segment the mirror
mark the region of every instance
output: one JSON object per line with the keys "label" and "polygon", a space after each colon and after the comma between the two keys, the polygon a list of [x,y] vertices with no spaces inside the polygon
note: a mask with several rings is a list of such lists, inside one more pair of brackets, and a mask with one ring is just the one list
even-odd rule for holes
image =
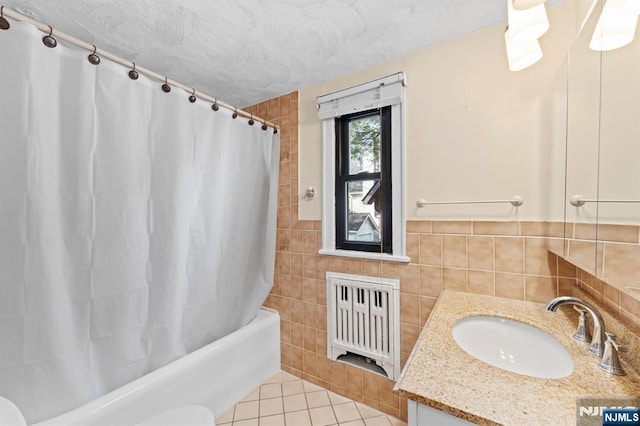
{"label": "mirror", "polygon": [[565,239],[564,258],[627,294],[640,300],[640,158],[640,39],[618,49],[600,52],[588,48],[600,15],[601,1],[584,1],[594,6],[584,22],[583,28],[570,50],[567,86],[567,151],[566,166]]}

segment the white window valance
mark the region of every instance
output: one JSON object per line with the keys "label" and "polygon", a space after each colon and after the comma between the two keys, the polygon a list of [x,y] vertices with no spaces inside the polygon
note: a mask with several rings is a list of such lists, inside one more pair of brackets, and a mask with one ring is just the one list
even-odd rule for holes
{"label": "white window valance", "polygon": [[403,100],[403,89],[406,81],[404,73],[401,72],[356,86],[347,89],[321,96],[317,98],[318,106],[318,117],[323,120],[340,116],[347,114],[379,108],[387,106],[401,104]]}

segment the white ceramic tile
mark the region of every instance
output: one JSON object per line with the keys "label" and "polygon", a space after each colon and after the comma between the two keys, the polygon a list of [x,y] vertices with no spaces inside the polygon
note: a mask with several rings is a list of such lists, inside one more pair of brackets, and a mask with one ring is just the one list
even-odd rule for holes
{"label": "white ceramic tile", "polygon": [[232,425],[235,426],[259,426],[259,422],[258,418],[254,418],[254,419],[243,420],[239,421],[234,421]]}
{"label": "white ceramic tile", "polygon": [[304,390],[303,385],[301,380],[294,381],[288,381],[282,383],[282,392],[283,396],[299,394],[303,394]]}
{"label": "white ceramic tile", "polygon": [[291,426],[311,426],[311,422],[309,412],[308,410],[286,413],[285,414],[286,425]]}
{"label": "white ceramic tile", "polygon": [[374,417],[377,417],[385,415],[384,413],[378,410],[364,404],[357,402],[355,403],[363,419]]}
{"label": "white ceramic tile", "polygon": [[309,408],[313,408],[331,405],[327,391],[323,390],[322,391],[316,392],[307,393],[306,395],[307,403]]}
{"label": "white ceramic tile", "polygon": [[235,412],[235,407],[236,406],[232,407],[224,413],[219,416],[215,419],[216,424],[222,424],[231,422],[233,420],[234,410]]}
{"label": "white ceramic tile", "polygon": [[285,421],[284,414],[279,414],[277,415],[269,416],[265,417],[261,416],[259,420],[259,426],[285,426]]}
{"label": "white ceramic tile", "polygon": [[287,412],[306,410],[308,407],[306,398],[304,394],[300,394],[296,395],[292,395],[283,397],[284,407],[284,411]]}
{"label": "white ceramic tile", "polygon": [[386,415],[370,418],[364,420],[366,426],[391,426],[391,422],[388,419]]}
{"label": "white ceramic tile", "polygon": [[272,376],[263,383],[263,384],[274,383],[281,383],[283,380],[283,374],[289,374],[282,371],[280,371]]}
{"label": "white ceramic tile", "polygon": [[352,400],[343,396],[330,391],[328,391],[328,394],[331,404],[335,405],[340,404],[351,402]]}
{"label": "white ceramic tile", "polygon": [[309,412],[311,418],[311,422],[313,426],[324,426],[336,424],[337,422],[335,415],[331,406],[326,406],[324,407],[313,408],[309,410]]}
{"label": "white ceramic tile", "polygon": [[283,383],[285,382],[292,381],[296,381],[300,380],[300,378],[293,375],[284,371],[282,371],[280,372],[281,376],[281,379]]}
{"label": "white ceramic tile", "polygon": [[343,404],[333,405],[333,409],[336,417],[339,423],[347,422],[349,421],[361,419],[361,416],[354,402],[351,402]]}
{"label": "white ceramic tile", "polygon": [[407,422],[392,416],[387,416],[388,419],[393,426],[407,426]]}
{"label": "white ceramic tile", "polygon": [[305,392],[314,392],[322,390],[326,390],[325,389],[319,386],[309,382],[303,380],[303,385]]}
{"label": "white ceramic tile", "polygon": [[259,395],[260,391],[259,387],[258,387],[245,396],[240,402],[254,401],[259,400]]}
{"label": "white ceramic tile", "polygon": [[260,400],[260,412],[259,410],[260,417],[273,415],[277,414],[281,414],[284,412],[283,407],[283,397],[277,397],[279,398],[263,399]]}
{"label": "white ceramic tile", "polygon": [[266,399],[278,397],[282,397],[282,387],[280,383],[271,383],[269,384],[264,384],[260,386],[260,399]]}
{"label": "white ceramic tile", "polygon": [[249,402],[241,402],[236,405],[235,410],[234,416],[233,420],[235,421],[249,419],[253,418],[257,418],[259,413],[259,401],[251,401]]}
{"label": "white ceramic tile", "polygon": [[366,426],[363,420],[359,420],[350,421],[345,423],[340,423],[339,426]]}

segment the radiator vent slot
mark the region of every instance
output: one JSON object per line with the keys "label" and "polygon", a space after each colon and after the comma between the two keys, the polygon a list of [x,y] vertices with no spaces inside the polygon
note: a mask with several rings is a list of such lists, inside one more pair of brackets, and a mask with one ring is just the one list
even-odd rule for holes
{"label": "radiator vent slot", "polygon": [[[355,353],[368,361],[372,361],[383,370],[390,379],[397,380],[400,371],[399,342],[399,280],[327,272],[327,322],[328,328],[327,339],[328,357],[333,360],[339,359],[349,363]],[[362,367],[362,363],[353,362],[353,364]]]}

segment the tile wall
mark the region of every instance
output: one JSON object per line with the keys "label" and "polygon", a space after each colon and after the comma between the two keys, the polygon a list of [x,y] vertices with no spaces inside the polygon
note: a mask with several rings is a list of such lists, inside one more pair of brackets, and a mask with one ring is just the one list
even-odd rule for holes
{"label": "tile wall", "polygon": [[[317,255],[321,240],[321,223],[316,221],[299,221],[297,215],[299,196],[298,183],[298,96],[295,92],[249,107],[244,110],[281,125],[281,151],[275,286],[264,305],[278,310],[281,316],[281,345],[282,369],[303,379],[392,415],[407,420],[406,400],[392,394],[393,382],[380,376],[346,364],[330,361],[326,356],[326,302],[325,275],[327,271],[400,279],[401,331],[401,357],[404,364],[441,291],[447,289],[544,303],[557,295],[569,295],[577,280],[594,286],[595,281],[586,279],[583,272],[560,257],[548,252],[548,247],[561,254],[563,247],[564,223],[558,222],[407,221],[407,253],[411,260],[409,264],[344,258]],[[619,296],[607,304],[614,309],[631,309],[638,318],[637,306],[629,307],[624,297]]]}

